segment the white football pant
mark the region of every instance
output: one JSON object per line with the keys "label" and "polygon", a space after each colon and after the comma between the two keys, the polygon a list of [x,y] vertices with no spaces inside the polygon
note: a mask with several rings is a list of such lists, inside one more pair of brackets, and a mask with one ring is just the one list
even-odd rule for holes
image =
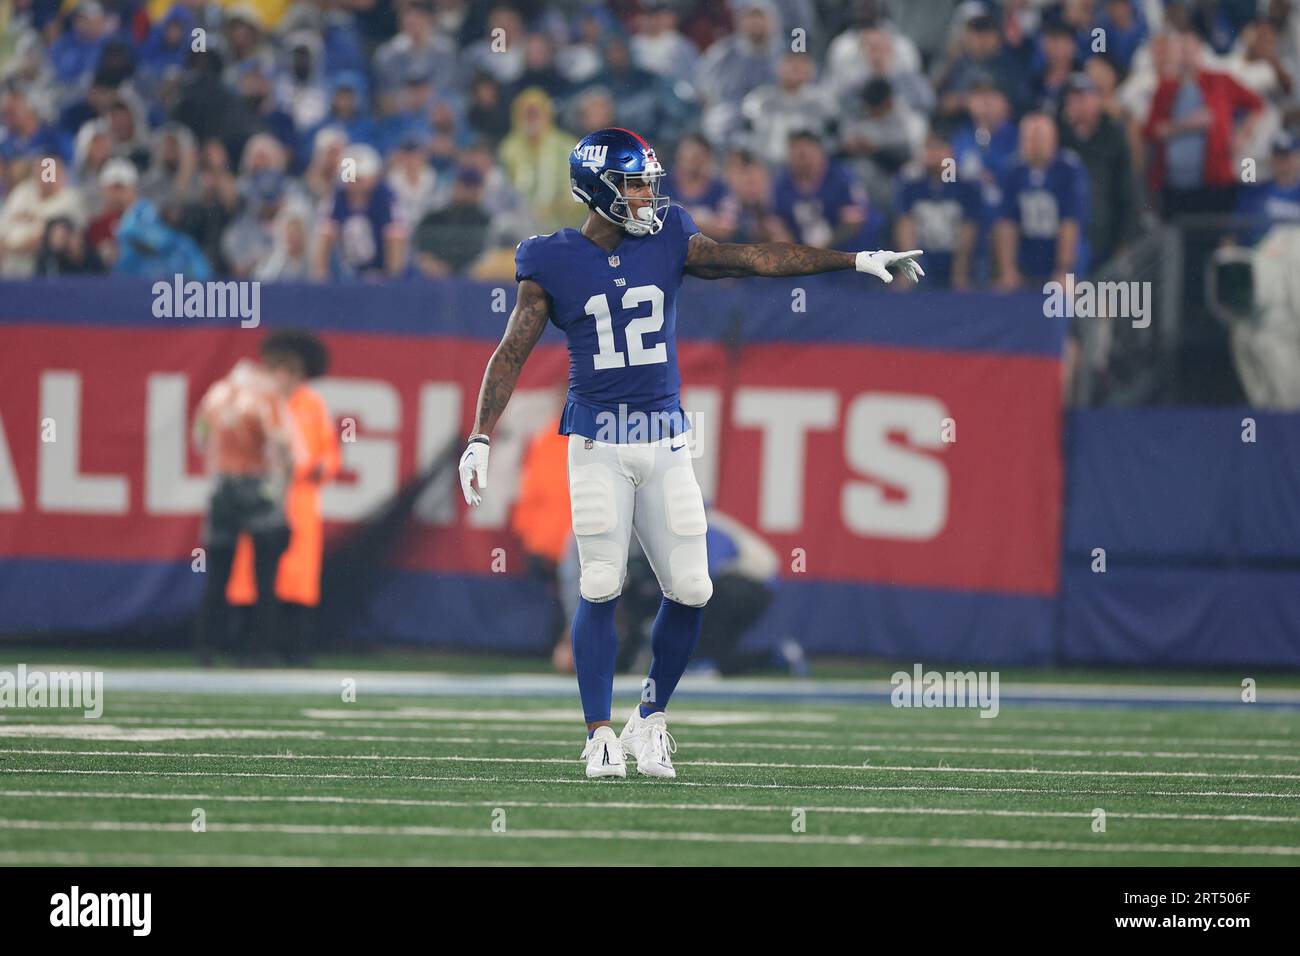
{"label": "white football pant", "polygon": [[580,594],[593,604],[611,600],[621,593],[626,573],[630,535],[634,530],[666,597],[685,606],[703,607],[714,591],[708,572],[705,536],[707,526],[703,500],[684,436],[643,444],[609,444],[574,434],[569,436],[568,463],[572,523],[580,559]]}

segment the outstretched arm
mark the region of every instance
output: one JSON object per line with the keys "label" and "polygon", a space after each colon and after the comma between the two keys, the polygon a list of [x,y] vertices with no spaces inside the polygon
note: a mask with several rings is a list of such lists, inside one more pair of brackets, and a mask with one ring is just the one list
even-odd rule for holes
{"label": "outstretched arm", "polygon": [[477,505],[481,500],[481,492],[486,489],[491,432],[504,412],[525,362],[546,326],[551,306],[550,297],[540,285],[530,279],[519,282],[517,301],[502,339],[487,364],[479,395],[472,434],[458,467],[463,494],[468,504]]}
{"label": "outstretched arm", "polygon": [[689,239],[685,270],[687,274],[706,279],[752,276],[776,277],[809,275],[855,268],[891,282],[890,268],[897,268],[911,279],[924,274],[913,258],[921,253],[919,249],[904,253],[884,251],[868,253],[845,252],[791,243],[718,243],[697,232]]}
{"label": "outstretched arm", "polygon": [[546,326],[550,310],[550,298],[543,288],[534,281],[524,280],[519,283],[517,300],[502,339],[487,364],[478,399],[473,434],[489,435],[497,423],[509,400],[525,362]]}
{"label": "outstretched arm", "polygon": [[855,268],[855,253],[781,242],[743,244],[739,243],[718,243],[701,233],[696,233],[689,239],[685,270],[687,274],[706,279],[749,276],[767,276],[771,277],[805,275]]}

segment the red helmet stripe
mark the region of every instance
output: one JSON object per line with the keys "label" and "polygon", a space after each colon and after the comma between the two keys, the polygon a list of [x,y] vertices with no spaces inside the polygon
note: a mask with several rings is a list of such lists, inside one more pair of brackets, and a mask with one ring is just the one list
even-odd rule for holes
{"label": "red helmet stripe", "polygon": [[635,138],[647,152],[653,152],[653,148],[638,134],[631,130],[623,128],[613,128],[613,129],[627,133]]}

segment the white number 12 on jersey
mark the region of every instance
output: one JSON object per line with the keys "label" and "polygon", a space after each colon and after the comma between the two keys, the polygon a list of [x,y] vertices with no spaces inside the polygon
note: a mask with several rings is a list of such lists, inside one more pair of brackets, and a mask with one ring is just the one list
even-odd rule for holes
{"label": "white number 12 on jersey", "polygon": [[599,351],[594,357],[595,370],[663,363],[667,362],[666,345],[663,341],[649,349],[642,344],[642,336],[662,329],[664,319],[663,312],[664,293],[658,286],[649,285],[626,289],[620,305],[626,311],[648,302],[651,306],[650,314],[629,320],[626,327],[627,356],[617,350],[608,299],[604,293],[591,296],[585,304],[585,313],[595,319],[598,338]]}

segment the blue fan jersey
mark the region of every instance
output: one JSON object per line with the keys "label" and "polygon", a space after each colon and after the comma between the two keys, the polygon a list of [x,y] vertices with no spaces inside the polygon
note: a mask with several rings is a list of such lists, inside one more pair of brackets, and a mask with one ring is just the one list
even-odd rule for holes
{"label": "blue fan jersey", "polygon": [[[642,237],[626,235],[615,249],[607,251],[571,227],[520,242],[516,252],[516,280],[534,280],[552,299],[551,320],[566,334],[570,357],[568,397],[558,432],[618,443],[645,441],[677,434],[689,429],[680,405],[680,381],[676,345],[676,299],[683,275],[689,239],[699,230],[683,208],[670,205],[659,233]],[[647,420],[655,433],[637,430]]]}

